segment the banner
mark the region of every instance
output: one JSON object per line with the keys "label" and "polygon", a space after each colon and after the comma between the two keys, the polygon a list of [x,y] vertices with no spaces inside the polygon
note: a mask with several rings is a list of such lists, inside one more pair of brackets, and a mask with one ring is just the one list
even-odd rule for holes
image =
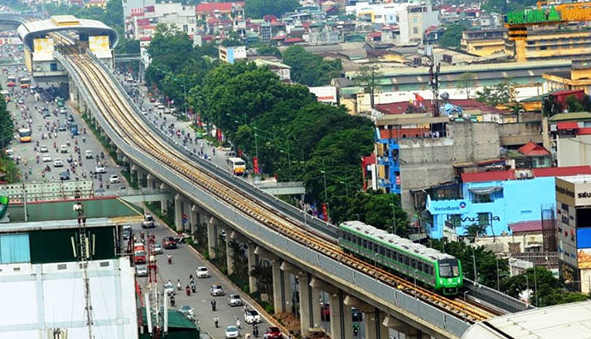
{"label": "banner", "polygon": [[255,173],[257,173],[258,175],[259,171],[258,163],[258,159],[257,157],[253,157],[253,166]]}
{"label": "banner", "polygon": [[328,210],[327,205],[326,203],[322,203],[322,212],[324,221],[328,221]]}

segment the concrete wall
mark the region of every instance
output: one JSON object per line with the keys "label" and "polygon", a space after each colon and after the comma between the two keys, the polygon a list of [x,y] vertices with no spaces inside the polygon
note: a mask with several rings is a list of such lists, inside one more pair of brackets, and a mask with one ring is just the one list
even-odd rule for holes
{"label": "concrete wall", "polygon": [[413,210],[413,203],[409,190],[426,188],[454,180],[456,175],[452,164],[499,158],[500,141],[499,136],[499,125],[495,123],[482,123],[454,122],[447,125],[447,137],[435,139],[425,138],[400,140],[401,183],[403,208],[408,211]]}
{"label": "concrete wall", "polygon": [[530,141],[537,143],[543,143],[542,132],[542,125],[541,121],[535,121],[519,123],[499,124],[499,133],[501,145],[505,147],[510,146],[514,146],[519,147]]}
{"label": "concrete wall", "polygon": [[557,149],[557,158],[558,166],[570,166],[587,165],[591,164],[591,135],[579,135],[575,137],[558,137],[556,141]]}

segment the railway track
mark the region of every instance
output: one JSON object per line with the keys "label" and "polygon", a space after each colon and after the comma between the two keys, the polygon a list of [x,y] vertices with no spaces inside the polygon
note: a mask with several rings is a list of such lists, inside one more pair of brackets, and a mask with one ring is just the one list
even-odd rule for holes
{"label": "railway track", "polygon": [[107,122],[118,135],[132,146],[141,150],[187,179],[218,198],[276,231],[308,247],[391,286],[471,323],[487,319],[495,315],[488,311],[461,301],[447,298],[427,289],[413,284],[400,277],[344,252],[336,243],[319,238],[290,219],[279,216],[270,206],[258,203],[254,198],[221,183],[213,176],[202,171],[191,165],[193,161],[174,149],[167,143],[154,135],[153,131],[136,115],[132,107],[116,90],[111,78],[88,56],[76,54],[74,48],[67,48],[71,53],[65,56],[84,83],[97,107],[101,110]]}

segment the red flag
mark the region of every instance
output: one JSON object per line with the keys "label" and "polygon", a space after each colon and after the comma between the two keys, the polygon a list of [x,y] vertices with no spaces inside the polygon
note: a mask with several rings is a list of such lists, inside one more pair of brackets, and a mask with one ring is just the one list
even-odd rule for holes
{"label": "red flag", "polygon": [[420,95],[416,93],[414,93],[415,97],[415,100],[419,101],[421,103],[425,101],[425,99]]}
{"label": "red flag", "polygon": [[259,171],[258,163],[258,159],[257,157],[253,157],[253,166],[255,173],[257,173],[258,175]]}
{"label": "red flag", "polygon": [[322,203],[322,209],[323,217],[324,221],[328,221],[328,211],[326,203]]}

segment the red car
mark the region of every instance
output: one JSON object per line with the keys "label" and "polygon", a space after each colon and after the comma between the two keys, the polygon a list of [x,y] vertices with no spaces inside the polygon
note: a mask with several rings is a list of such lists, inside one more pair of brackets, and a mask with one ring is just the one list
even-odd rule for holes
{"label": "red car", "polygon": [[321,320],[325,321],[329,321],[330,319],[330,305],[328,304],[325,304],[321,305]]}
{"label": "red car", "polygon": [[281,339],[283,338],[283,334],[282,333],[279,329],[278,327],[268,327],[264,335],[264,339]]}
{"label": "red car", "polygon": [[177,240],[172,237],[165,237],[163,240],[163,248],[166,249],[173,249],[177,248]]}
{"label": "red car", "polygon": [[150,97],[149,100],[152,104],[153,103],[157,100],[153,97]]}

